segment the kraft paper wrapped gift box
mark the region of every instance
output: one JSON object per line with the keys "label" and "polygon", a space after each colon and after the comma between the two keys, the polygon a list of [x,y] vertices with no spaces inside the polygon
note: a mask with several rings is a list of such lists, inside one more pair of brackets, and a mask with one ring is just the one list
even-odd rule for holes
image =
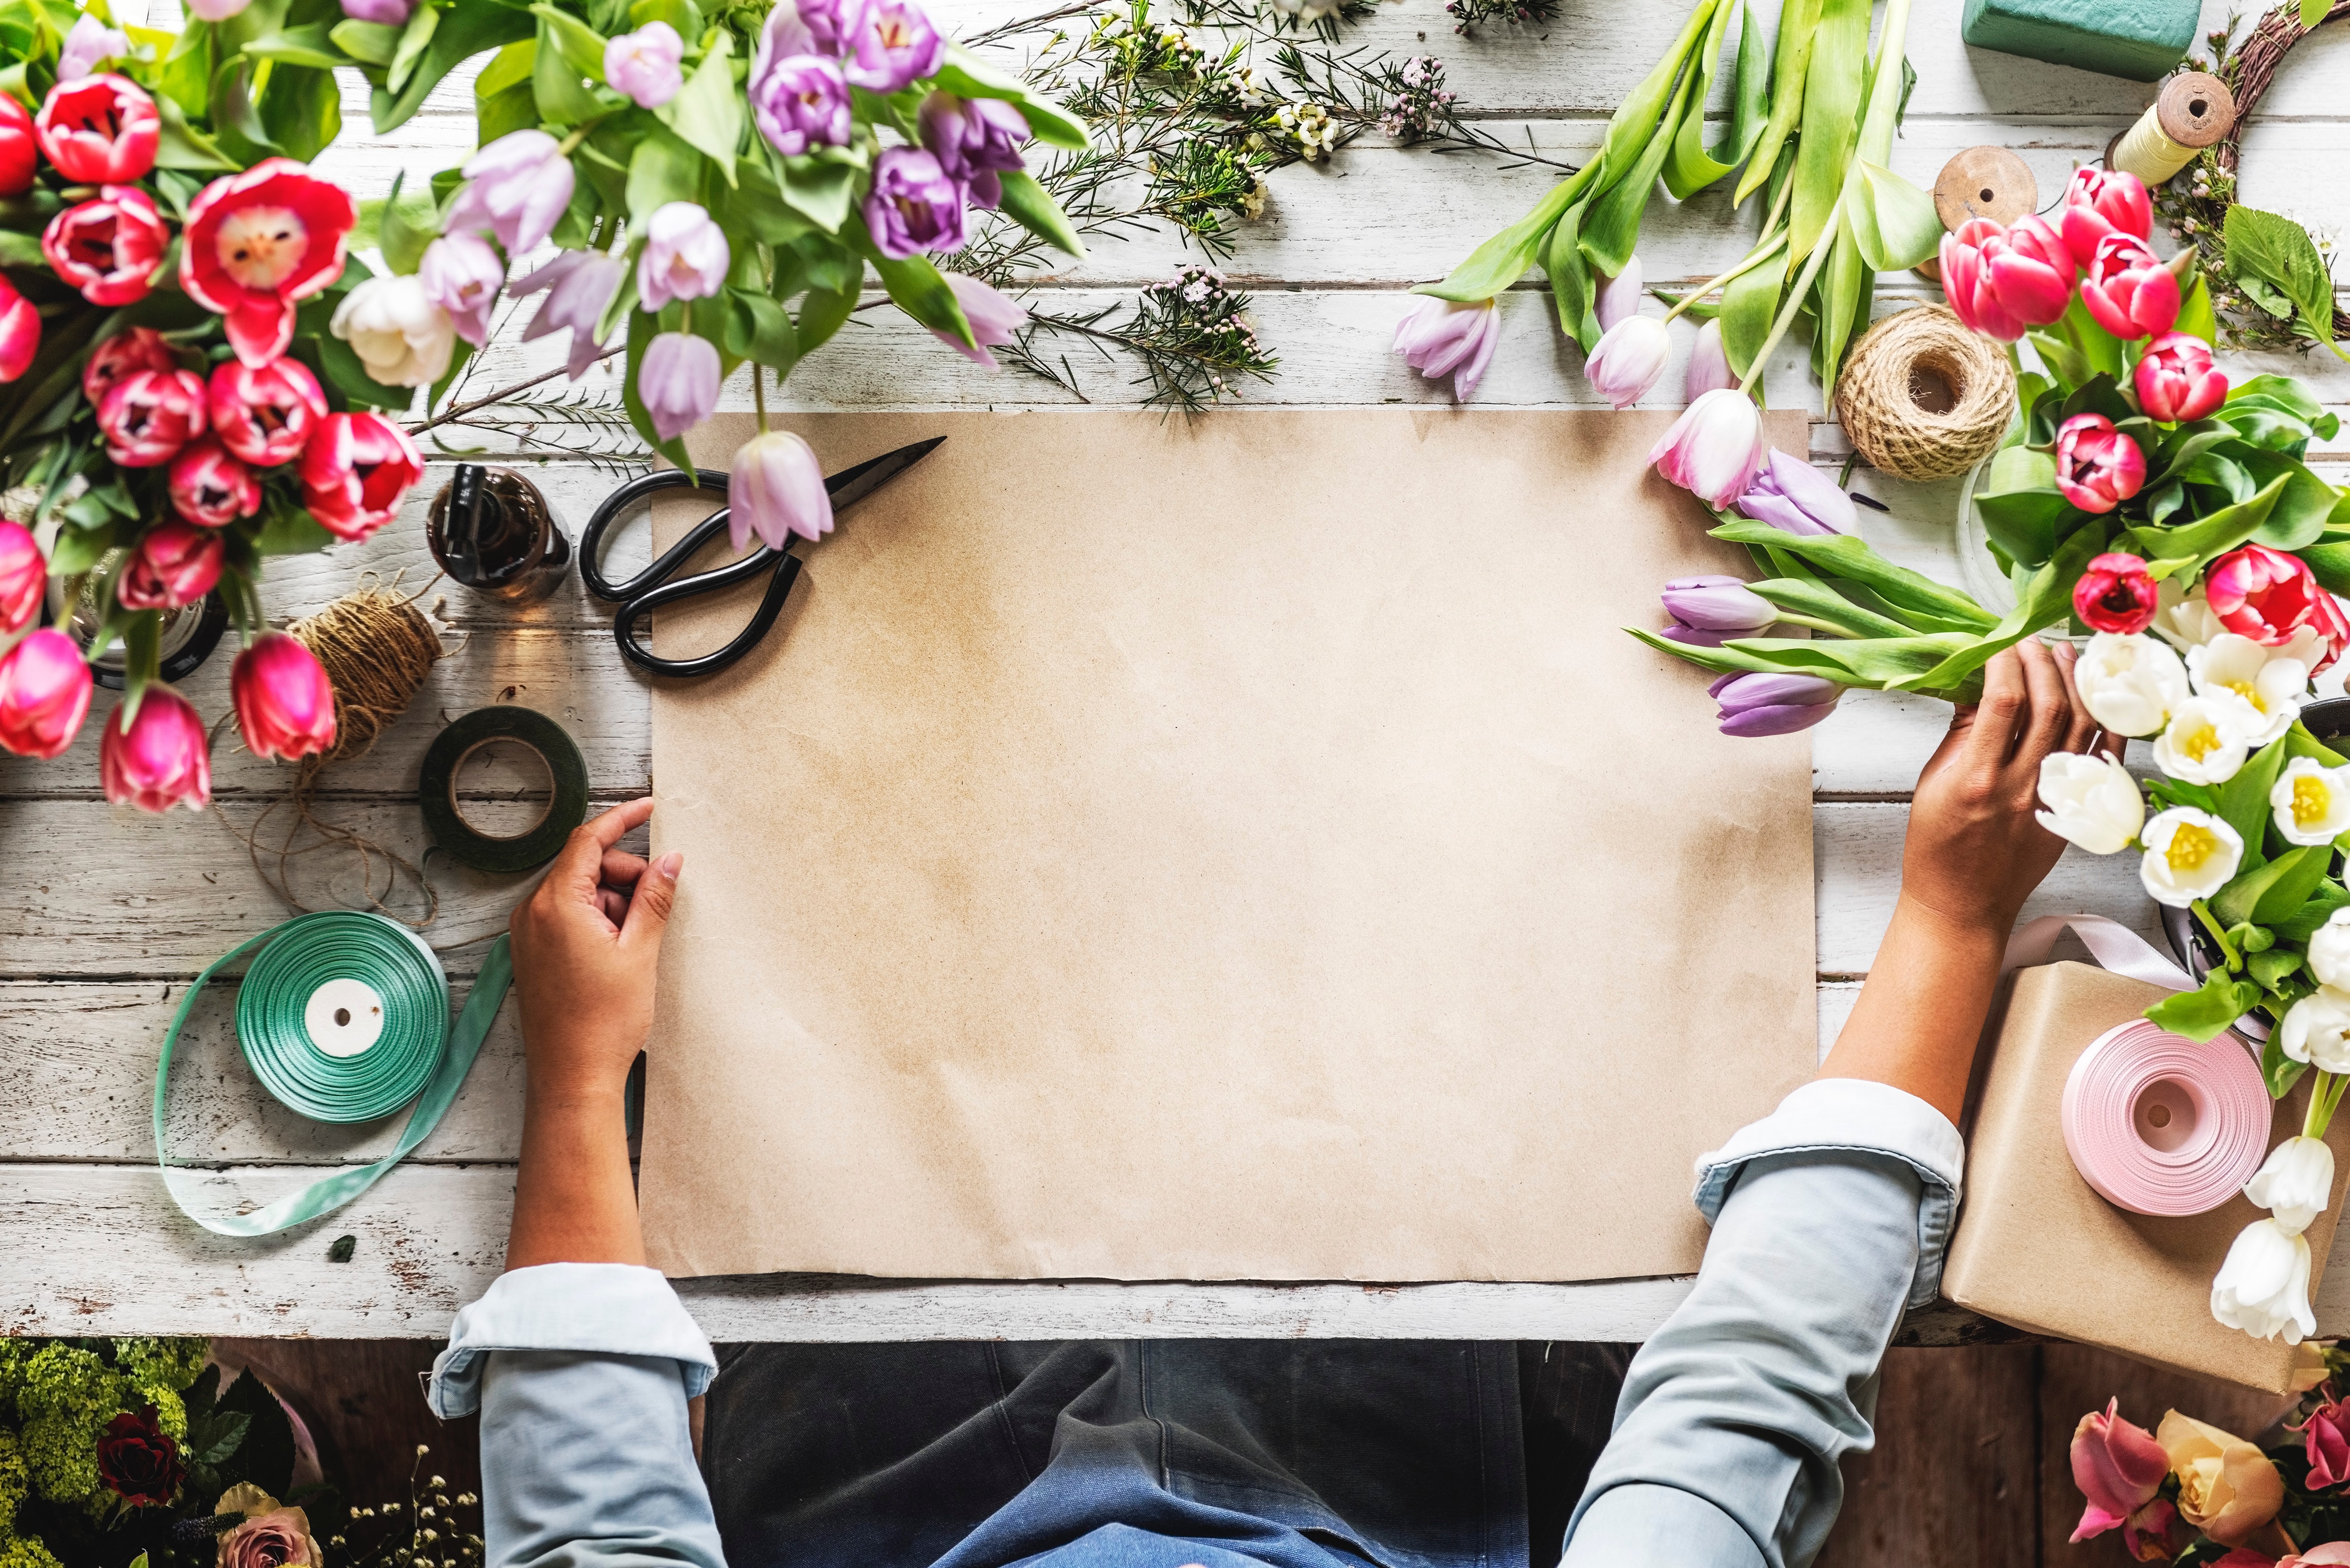
{"label": "kraft paper wrapped gift box", "polygon": [[[2136,1215],[2106,1201],[2080,1177],[2067,1152],[2058,1115],[2063,1090],[2074,1062],[2092,1043],[2168,993],[2158,987],[2076,962],[2058,962],[2019,972],[1970,1120],[1965,1198],[1946,1267],[1942,1293],[1959,1304],[2020,1328],[2108,1348],[2150,1363],[2277,1392],[2288,1389],[2295,1349],[2224,1327],[2210,1315],[2210,1285],[2237,1233],[2265,1214],[2240,1195],[2204,1215],[2173,1218]],[[2327,1137],[2337,1159],[2334,1203],[2306,1231],[2313,1253],[2312,1294],[2326,1262],[2350,1169],[2350,1116],[2336,1117]],[[2306,1078],[2276,1106],[2271,1146],[2301,1130],[2308,1090]]]}

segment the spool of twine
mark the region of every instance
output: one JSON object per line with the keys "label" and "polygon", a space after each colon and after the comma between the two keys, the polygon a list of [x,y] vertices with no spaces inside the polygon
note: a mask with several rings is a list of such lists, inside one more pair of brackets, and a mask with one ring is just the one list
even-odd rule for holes
{"label": "spool of twine", "polygon": [[2236,121],[2236,106],[2229,88],[2219,78],[2201,72],[2182,72],[2165,84],[2155,104],[2108,146],[2106,161],[2109,167],[2132,173],[2151,187],[2166,182],[2191,162],[2199,152],[2225,138]]}
{"label": "spool of twine", "polygon": [[309,617],[294,622],[286,629],[316,657],[334,690],[337,744],[316,759],[316,767],[366,754],[382,732],[406,711],[444,651],[438,633],[411,599],[380,586],[365,585]]}
{"label": "spool of twine", "polygon": [[1927,306],[1904,310],[1875,324],[1853,347],[1836,388],[1836,415],[1853,445],[1874,468],[1899,478],[1924,483],[1961,474],[1995,452],[2017,405],[2013,368],[1993,342],[1965,328],[1947,306]]}

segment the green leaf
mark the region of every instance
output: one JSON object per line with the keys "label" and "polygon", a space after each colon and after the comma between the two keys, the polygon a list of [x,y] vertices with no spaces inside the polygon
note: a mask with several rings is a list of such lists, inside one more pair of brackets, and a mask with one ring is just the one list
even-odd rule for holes
{"label": "green leaf", "polygon": [[754,359],[776,370],[779,378],[788,376],[798,358],[795,329],[783,306],[768,296],[738,289],[728,289],[724,350],[739,358]]}
{"label": "green leaf", "polygon": [[803,358],[820,347],[844,325],[859,302],[856,290],[839,291],[809,286],[804,294],[795,324],[797,351]]}
{"label": "green leaf", "polygon": [[675,98],[652,111],[662,123],[711,158],[730,186],[734,183],[734,151],[743,142],[743,95],[734,89],[734,63],[727,57],[729,34],[721,31]]}
{"label": "green leaf", "polygon": [[1871,0],[1822,0],[1806,78],[1791,205],[1791,268],[1803,263],[1827,236],[1828,219],[1845,182],[1847,162],[1856,138],[1870,26]]}
{"label": "green leaf", "polygon": [[273,67],[260,102],[260,119],[272,142],[287,155],[298,161],[309,161],[335,141],[341,128],[340,96],[332,69],[280,61]]}
{"label": "green leaf", "polygon": [[2172,329],[2198,337],[2209,345],[2217,346],[2218,324],[2206,279],[2199,271],[2190,285],[2183,291],[2181,309]]}
{"label": "green leaf", "polygon": [[2272,949],[2251,954],[2247,961],[2246,970],[2255,981],[2273,994],[2279,992],[2283,981],[2303,967],[2303,954],[2297,950],[2285,949]]}
{"label": "green leaf", "polygon": [[2305,757],[2329,768],[2344,765],[2345,758],[2316,739],[2304,724],[2297,721],[2285,736],[2288,761],[2295,757]]}
{"label": "green leaf", "polygon": [[2309,1069],[2310,1064],[2293,1060],[2282,1053],[2278,1033],[2273,1031],[2262,1046],[2261,1069],[2272,1100],[2282,1098]]}
{"label": "green leaf", "polygon": [[1912,628],[1854,602],[1827,585],[1814,579],[1772,578],[1748,584],[1751,590],[1783,610],[1830,622],[1849,637],[1905,639],[1914,634]]}
{"label": "green leaf", "polygon": [[377,91],[372,107],[373,128],[378,136],[384,136],[413,116],[432,91],[455,67],[474,56],[534,36],[539,21],[526,11],[488,0],[473,0],[446,9],[435,26],[423,55],[400,89]]}
{"label": "green leaf", "polygon": [[263,523],[255,541],[256,551],[265,556],[313,553],[326,548],[335,543],[335,537],[307,511],[287,502],[272,505],[265,514]]}
{"label": "green leaf", "polygon": [[2250,980],[2237,978],[2220,969],[2209,975],[2197,991],[2175,993],[2147,1008],[2144,1016],[2165,1030],[2200,1043],[2215,1038],[2259,1002],[2263,989]]}
{"label": "green leaf", "polygon": [[655,20],[667,21],[685,40],[699,39],[706,27],[702,15],[694,0],[635,0],[629,12],[629,19],[632,28],[640,28]]}
{"label": "green leaf", "polygon": [[251,1422],[251,1415],[242,1412],[232,1412],[218,1417],[206,1428],[204,1444],[200,1449],[192,1445],[192,1457],[194,1462],[216,1466],[228,1460],[244,1440]]}
{"label": "green leaf", "polygon": [[1595,315],[1596,294],[1591,271],[1579,247],[1580,225],[1586,208],[1580,202],[1564,213],[1543,245],[1542,261],[1551,286],[1555,309],[1562,330],[1577,342],[1587,355],[1601,335]]}
{"label": "green leaf", "polygon": [[1781,297],[1789,279],[1784,259],[1771,259],[1734,280],[1724,291],[1720,316],[1726,354],[1734,373],[1743,379],[1752,376],[1755,354],[1761,350],[1781,306]]}
{"label": "green leaf", "polygon": [[652,129],[638,142],[629,161],[627,187],[628,212],[633,227],[641,227],[660,207],[673,202],[697,202],[702,194],[702,160],[700,154],[667,130]]}
{"label": "green leaf", "polygon": [[51,574],[62,577],[80,575],[92,569],[111,547],[115,524],[109,520],[92,526],[68,525],[61,528],[49,551],[48,568]]}
{"label": "green leaf", "polygon": [[2271,863],[2272,867],[2293,862],[2292,868],[2280,875],[2254,904],[2250,919],[2257,924],[2268,928],[2293,914],[2310,898],[2324,877],[2334,853],[2331,845],[2303,847]]}
{"label": "green leaf", "polygon": [[1624,272],[1635,250],[1643,213],[1672,147],[1671,129],[1692,89],[1694,72],[1683,81],[1661,128],[1629,168],[1594,200],[1584,221],[1578,243],[1584,255],[1596,272],[1612,277]]}
{"label": "green leaf", "polygon": [[2009,492],[1990,491],[1976,496],[1973,504],[1989,537],[2016,563],[2034,569],[2047,563],[2060,542],[2060,524],[2068,516],[2079,515],[2062,493],[2053,488],[2033,488]]}
{"label": "green leaf", "polygon": [[2287,482],[2281,477],[2248,500],[2223,507],[2191,524],[2174,528],[2133,527],[2125,533],[2126,546],[2147,559],[2153,576],[2159,579],[2176,576],[2186,581],[2205,565],[2251,538],[2265,522]]}
{"label": "green leaf", "polygon": [[442,12],[439,6],[424,3],[413,12],[401,33],[387,72],[386,84],[390,92],[399,93],[423,57],[437,27]]}
{"label": "green leaf", "polygon": [[2325,19],[2331,9],[2331,0],[2300,0],[2299,12],[2300,26],[2305,30],[2314,28]]}
{"label": "green leaf", "polygon": [[946,46],[944,64],[933,81],[939,88],[963,98],[991,98],[1011,102],[1019,108],[1036,139],[1055,147],[1079,152],[1089,145],[1085,123],[1052,100],[1036,94],[1020,78],[1000,70],[957,42]]}
{"label": "green leaf", "polygon": [[1921,629],[1988,630],[1999,621],[1969,596],[1884,559],[1860,537],[1841,535],[1790,535],[1764,524],[1739,518],[1728,520],[1711,531],[1713,537],[1750,545],[1770,545],[1796,556],[1828,577],[1851,579],[1873,591],[1893,612]]}
{"label": "green leaf", "polygon": [[1083,261],[1087,256],[1082,239],[1056,202],[1034,175],[1023,170],[1000,173],[1002,190],[1001,210],[1026,229],[1071,257]]}
{"label": "green leaf", "polygon": [[477,76],[473,88],[477,102],[484,102],[514,88],[528,86],[534,74],[537,45],[535,36],[510,44],[498,50],[491,61]]}
{"label": "green leaf", "polygon": [[848,218],[858,171],[847,164],[807,155],[781,159],[783,200],[829,234],[838,233]]}
{"label": "green leaf", "polygon": [[891,300],[920,324],[934,331],[944,333],[962,343],[975,346],[972,329],[956,297],[934,265],[920,254],[898,260],[883,256],[877,249],[869,251],[866,259],[877,269]]}
{"label": "green leaf", "polygon": [[[329,70],[357,63],[382,63],[353,55],[342,47],[332,35],[338,30],[322,23],[267,35],[245,45],[243,52],[249,57]],[[360,26],[366,24],[344,23],[345,26]]]}
{"label": "green leaf", "polygon": [[2333,348],[2334,298],[2331,275],[2308,234],[2300,224],[2279,215],[2237,204],[2228,207],[2224,233],[2228,272],[2250,291],[2254,284],[2265,284],[2292,306],[2303,326],[2320,341]]}
{"label": "green leaf", "polygon": [[[1677,200],[1683,200],[1727,176],[1747,155],[1761,136],[1767,118],[1768,69],[1762,31],[1752,15],[1751,0],[1723,0],[1700,50],[1698,82],[1679,123],[1664,173],[1668,192]],[[1740,42],[1731,94],[1730,115],[1719,144],[1711,151],[1704,146],[1704,122],[1710,89],[1734,10],[1742,16]]]}
{"label": "green leaf", "polygon": [[179,103],[168,97],[157,99],[161,126],[157,156],[158,167],[209,172],[235,171],[243,166],[224,151],[213,138],[191,127]]}
{"label": "green leaf", "polygon": [[2260,488],[2282,479],[2284,488],[2253,537],[2256,542],[2282,551],[2293,552],[2316,543],[2344,494],[2293,458],[2264,451],[2244,452],[2239,462]]}
{"label": "green leaf", "polygon": [[2031,635],[2065,619],[2071,613],[2071,591],[2089,559],[2105,548],[2105,529],[2095,524],[2081,527],[2064,540],[2048,564],[2032,574],[2021,586],[2015,608],[1966,649],[1902,689],[1930,692],[1950,691],[1971,678],[1997,653]]}
{"label": "green leaf", "polygon": [[1907,271],[1936,253],[1943,230],[1932,197],[1890,170],[1856,158],[1846,192],[1846,212],[1863,260],[1876,272]]}
{"label": "green leaf", "polygon": [[329,41],[351,60],[380,67],[389,67],[395,57],[403,28],[380,24],[346,19],[328,27]]}
{"label": "green leaf", "polygon": [[566,10],[542,0],[529,7],[544,23],[566,63],[581,78],[603,81],[606,39]]}
{"label": "green leaf", "polygon": [[[2229,925],[2253,918],[2253,905],[2271,884],[2265,879],[2246,890],[2241,887],[2251,868],[2284,864],[2291,856],[2269,863],[2262,848],[2271,811],[2268,798],[2284,760],[2286,749],[2282,737],[2252,755],[2230,779],[2218,787],[2219,815],[2237,832],[2244,844],[2244,857],[2239,876],[2210,902]],[[2299,904],[2295,898],[2285,908]]]}

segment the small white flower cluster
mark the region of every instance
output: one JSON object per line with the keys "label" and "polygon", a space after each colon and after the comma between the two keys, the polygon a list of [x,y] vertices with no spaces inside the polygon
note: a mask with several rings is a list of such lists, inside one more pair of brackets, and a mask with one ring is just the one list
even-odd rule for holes
{"label": "small white flower cluster", "polygon": [[1441,128],[1447,108],[1455,101],[1457,95],[1443,86],[1444,65],[1433,57],[1411,57],[1399,67],[1396,80],[1401,89],[1382,118],[1381,128],[1390,139],[1432,135]]}
{"label": "small white flower cluster", "polygon": [[1274,10],[1301,26],[1311,26],[1341,11],[1343,0],[1274,0]]}
{"label": "small white flower cluster", "polygon": [[1275,119],[1283,132],[1295,140],[1306,161],[1314,161],[1328,154],[1335,148],[1339,128],[1328,110],[1317,103],[1308,101],[1298,104],[1284,104],[1275,113]]}

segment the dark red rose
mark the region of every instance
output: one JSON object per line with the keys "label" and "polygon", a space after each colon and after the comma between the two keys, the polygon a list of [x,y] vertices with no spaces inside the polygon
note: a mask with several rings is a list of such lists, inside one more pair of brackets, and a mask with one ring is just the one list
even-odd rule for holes
{"label": "dark red rose", "polygon": [[159,1428],[155,1406],[148,1405],[138,1414],[126,1413],[116,1416],[98,1440],[95,1455],[101,1478],[110,1489],[134,1506],[168,1504],[184,1479],[185,1469],[176,1442]]}

